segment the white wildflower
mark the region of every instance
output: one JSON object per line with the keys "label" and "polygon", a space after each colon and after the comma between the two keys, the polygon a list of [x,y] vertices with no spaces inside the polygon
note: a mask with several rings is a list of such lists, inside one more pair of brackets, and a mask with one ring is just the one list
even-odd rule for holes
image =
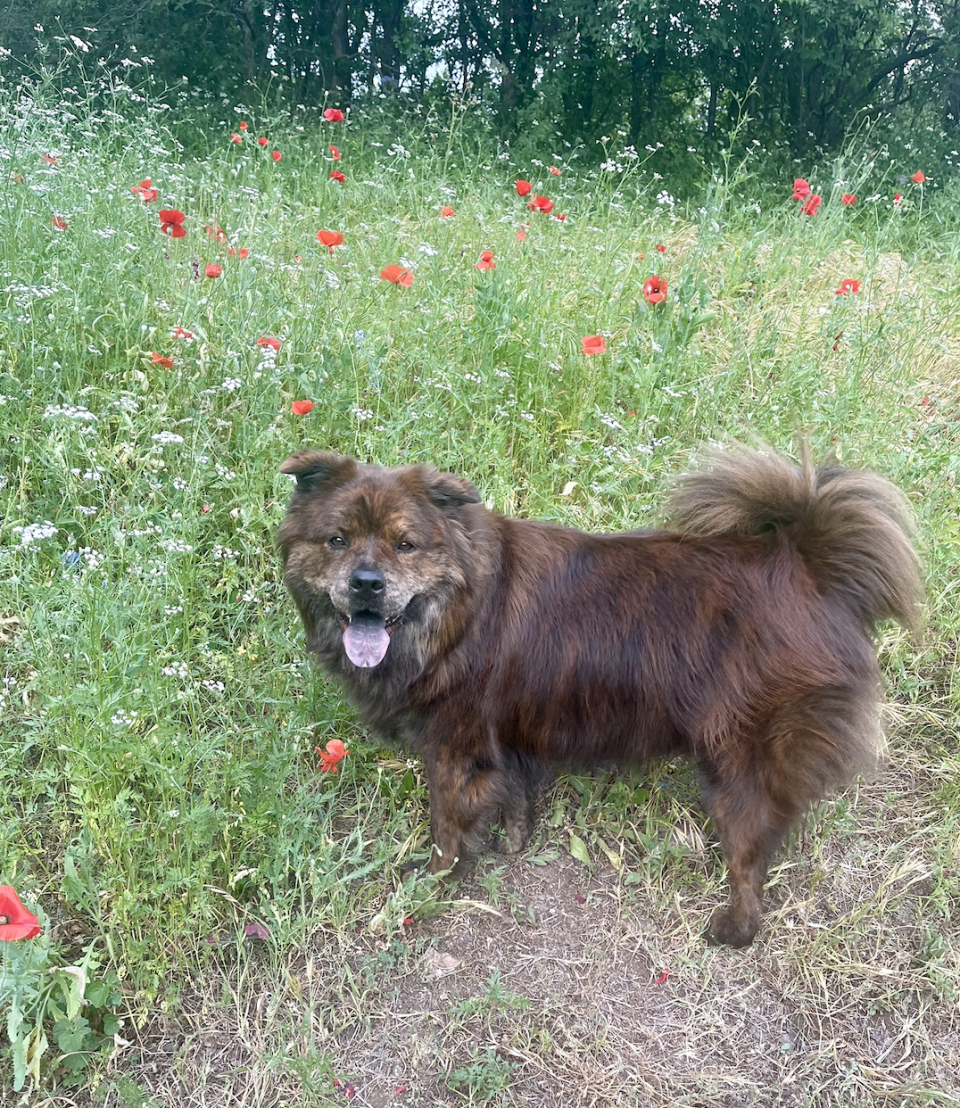
{"label": "white wildflower", "polygon": [[22,546],[28,546],[52,537],[57,533],[58,528],[49,520],[44,522],[15,527],[13,531],[20,534],[20,541]]}

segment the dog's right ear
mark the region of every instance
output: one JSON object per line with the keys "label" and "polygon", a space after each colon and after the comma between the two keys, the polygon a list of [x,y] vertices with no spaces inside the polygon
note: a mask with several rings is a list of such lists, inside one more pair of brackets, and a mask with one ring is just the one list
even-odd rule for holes
{"label": "dog's right ear", "polygon": [[295,477],[298,491],[312,491],[328,483],[338,484],[350,478],[357,469],[357,462],[352,458],[314,450],[301,450],[292,455],[280,466],[280,472]]}

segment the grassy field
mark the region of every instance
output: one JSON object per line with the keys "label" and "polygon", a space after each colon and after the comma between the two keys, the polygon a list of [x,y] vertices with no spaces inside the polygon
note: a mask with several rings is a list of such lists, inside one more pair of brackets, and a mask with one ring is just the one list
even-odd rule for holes
{"label": "grassy field", "polygon": [[[164,111],[117,88],[104,100],[6,90],[0,105],[0,880],[14,886],[45,927],[40,938],[4,946],[0,1012],[16,1045],[0,1061],[2,1104],[201,1108],[361,1105],[960,1105],[960,764],[957,757],[960,542],[960,198],[954,185],[908,179],[919,168],[866,157],[795,168],[824,200],[814,216],[791,198],[792,180],[757,181],[749,159],[732,161],[691,204],[674,199],[650,157],[610,144],[605,169],[592,169],[546,134],[538,165],[466,141],[457,118],[415,120],[391,134],[377,120],[291,125],[228,112],[203,149],[186,155]],[[459,886],[400,882],[397,867],[427,846],[426,796],[418,765],[363,733],[339,691],[307,665],[298,618],[281,584],[273,539],[291,487],[277,469],[291,451],[310,444],[389,464],[427,461],[470,477],[497,510],[603,531],[656,524],[667,484],[700,442],[756,434],[788,452],[800,432],[817,452],[881,472],[905,489],[916,510],[928,589],[928,624],[915,640],[891,628],[878,643],[889,688],[890,761],[878,777],[819,807],[771,874],[764,931],[745,953],[705,947],[701,930],[726,891],[723,866],[687,764],[658,764],[637,777],[563,777],[546,798],[533,847],[513,861],[487,856]],[[318,750],[337,738],[350,749],[335,772],[322,772]],[[555,202],[552,214],[529,210],[515,180]],[[641,289],[652,274],[667,280],[666,302],[648,305]],[[162,234],[161,209],[183,212],[184,237]],[[413,273],[409,288],[380,278],[388,264]],[[581,338],[600,334],[607,351],[581,354]],[[332,251],[316,239],[321,229],[344,235]]]}

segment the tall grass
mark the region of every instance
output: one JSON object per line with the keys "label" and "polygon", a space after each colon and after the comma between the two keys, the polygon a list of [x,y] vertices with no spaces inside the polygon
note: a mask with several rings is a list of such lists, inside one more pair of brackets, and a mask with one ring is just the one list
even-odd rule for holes
{"label": "tall grass", "polygon": [[[825,203],[814,218],[789,199],[791,182],[755,180],[750,159],[728,166],[697,204],[683,205],[628,152],[612,151],[612,168],[588,171],[548,147],[539,166],[461,140],[454,122],[426,118],[385,139],[375,124],[251,125],[238,145],[239,117],[228,115],[203,156],[185,157],[162,111],[115,84],[110,100],[37,88],[0,94],[0,514],[0,875],[43,913],[54,962],[69,963],[87,945],[118,974],[131,1013],[176,1006],[184,984],[211,974],[249,922],[265,923],[280,949],[378,922],[397,928],[427,892],[396,891],[394,867],[425,843],[425,796],[416,773],[356,726],[339,690],[309,670],[295,614],[282,589],[272,540],[290,488],[277,467],[292,450],[310,444],[389,464],[425,461],[470,475],[494,508],[602,530],[654,525],[666,481],[701,441],[756,435],[786,450],[801,432],[816,450],[889,475],[914,501],[929,578],[930,626],[919,644],[888,635],[882,655],[895,699],[923,709],[931,726],[898,737],[941,766],[944,860],[960,804],[955,763],[936,722],[960,707],[955,654],[960,556],[958,383],[960,269],[955,197],[935,183],[903,185],[864,156],[808,170]],[[519,177],[553,199],[565,222],[529,211],[513,187]],[[351,750],[336,774],[321,774],[315,747],[343,737]],[[640,289],[653,272],[668,279],[668,302],[651,308]],[[159,208],[185,212],[186,238],[161,235]],[[391,262],[414,270],[412,288],[390,285],[378,275]],[[581,337],[604,334],[607,354],[581,355]],[[149,176],[160,198],[145,204],[130,189]],[[315,239],[320,228],[344,233],[332,255]],[[481,250],[493,250],[496,270],[475,269]],[[843,278],[860,280],[858,295],[835,294]],[[291,414],[296,399],[315,402],[308,416]],[[257,343],[262,335],[282,340],[278,353]],[[221,278],[204,277],[206,263],[223,265]]]}

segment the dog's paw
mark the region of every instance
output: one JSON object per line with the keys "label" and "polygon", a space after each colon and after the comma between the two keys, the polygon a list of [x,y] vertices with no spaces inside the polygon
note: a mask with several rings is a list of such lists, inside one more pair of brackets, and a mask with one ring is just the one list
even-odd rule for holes
{"label": "dog's paw", "polygon": [[715,910],[706,928],[705,937],[711,945],[724,945],[736,948],[743,948],[751,945],[760,926],[759,918],[738,916],[728,904]]}

